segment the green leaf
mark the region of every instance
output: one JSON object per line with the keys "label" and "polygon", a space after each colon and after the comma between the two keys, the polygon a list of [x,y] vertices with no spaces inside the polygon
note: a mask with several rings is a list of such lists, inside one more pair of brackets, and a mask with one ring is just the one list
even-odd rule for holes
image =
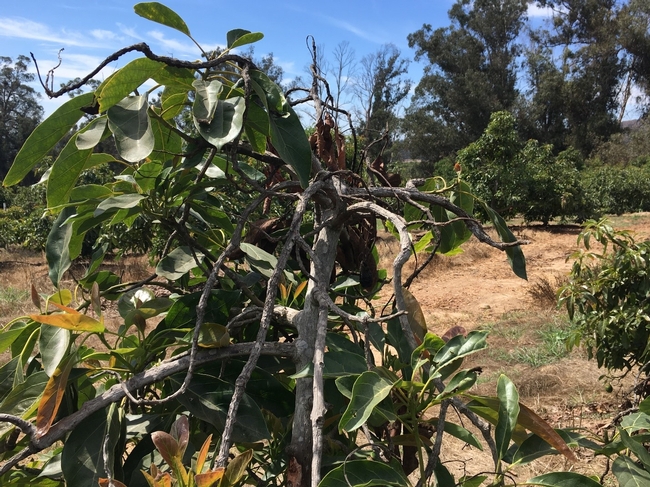
{"label": "green leaf", "polygon": [[136,14],[144,18],[177,30],[190,37],[191,37],[189,29],[181,17],[175,12],[159,2],[143,2],[135,5],[134,10]]}
{"label": "green leaf", "polygon": [[298,116],[289,105],[287,108],[288,116],[282,116],[273,112],[269,114],[269,118],[271,131],[271,142],[282,159],[288,164],[295,169],[302,187],[305,188],[308,186],[311,172],[311,148],[303,127]]}
{"label": "green leaf", "polygon": [[649,396],[644,399],[644,400],[640,402],[638,408],[640,413],[647,414],[645,415],[650,415],[650,396]]}
{"label": "green leaf", "polygon": [[[221,432],[224,426],[227,413],[234,389],[232,385],[216,377],[206,374],[194,374],[186,393],[179,397],[179,401],[187,410],[198,418],[209,423]],[[239,407],[233,432],[233,442],[254,442],[270,438],[264,418],[259,408],[246,393]],[[185,374],[177,374],[168,379],[174,391],[182,384]]]}
{"label": "green leaf", "polygon": [[[509,248],[505,250],[510,265],[515,275],[527,281],[526,264],[524,255],[520,245]],[[507,243],[517,241],[514,235],[508,228],[504,219],[496,212],[485,203],[481,202],[484,209],[490,218],[498,234],[502,241]]]}
{"label": "green leaf", "polygon": [[68,351],[71,335],[70,331],[62,328],[45,325],[41,325],[39,341],[39,348],[43,363],[44,370],[49,377],[54,373],[61,361]]}
{"label": "green leaf", "polygon": [[202,262],[203,254],[199,252],[192,253],[192,249],[186,246],[182,246],[175,249],[162,259],[160,261],[156,267],[156,274],[169,280],[174,281],[178,279],[187,273],[192,269],[198,266],[194,258],[194,253],[199,262]]}
{"label": "green leaf", "polygon": [[56,110],[32,132],[17,155],[3,182],[6,187],[16,184],[22,180],[36,164],[40,162],[61,139],[66,136],[84,114],[80,109],[93,103],[94,93],[86,93],[67,101]]}
{"label": "green leaf", "polygon": [[93,216],[98,217],[107,212],[113,212],[126,209],[135,208],[146,196],[139,194],[123,194],[107,198],[100,203],[95,210]]}
{"label": "green leaf", "polygon": [[436,398],[437,401],[452,396],[469,389],[475,384],[478,377],[478,372],[471,370],[465,370],[456,374],[447,384],[444,390]]}
{"label": "green leaf", "polygon": [[650,472],[640,467],[629,457],[621,454],[614,462],[612,466],[612,471],[617,479],[620,487],[645,487],[650,485]]}
{"label": "green leaf", "polygon": [[324,365],[323,374],[324,378],[334,378],[349,375],[354,375],[361,374],[368,369],[365,358],[361,355],[342,350],[337,351],[329,351],[324,354]]}
{"label": "green leaf", "polygon": [[[241,243],[240,248],[246,256],[248,264],[265,277],[270,278],[277,267],[278,261],[276,257],[254,245],[247,243]],[[285,277],[291,281],[295,281],[295,276],[287,271],[284,272]]]}
{"label": "green leaf", "polygon": [[155,141],[154,145],[155,149],[149,158],[153,161],[157,161],[164,162],[173,158],[175,154],[182,154],[182,140],[179,134],[166,124],[157,119],[154,118],[150,120]]}
{"label": "green leaf", "polygon": [[163,63],[151,60],[147,58],[138,58],[127,64],[116,72],[99,87],[97,97],[100,107],[100,112],[104,112],[109,109],[128,96],[149,79],[154,77],[167,66]]}
{"label": "green leaf", "polygon": [[647,450],[645,446],[634,437],[631,437],[624,429],[620,428],[618,429],[623,445],[635,454],[644,467],[646,472],[650,472],[650,454]]}
{"label": "green leaf", "polygon": [[341,418],[339,424],[339,430],[351,432],[360,427],[369,417],[373,410],[391,391],[393,384],[372,371],[366,371],[358,377],[354,384],[352,392],[352,397],[348,406]]}
{"label": "green leaf", "polygon": [[[600,483],[590,478],[580,474],[572,472],[554,472],[541,475],[528,480],[520,485],[536,485],[546,487],[600,487]],[[620,487],[624,487],[622,483]]]}
{"label": "green leaf", "polygon": [[4,352],[25,330],[27,326],[25,322],[17,322],[12,325],[11,328],[7,327],[3,327],[0,331],[0,353]]}
{"label": "green leaf", "polygon": [[194,116],[194,124],[202,137],[211,144],[220,149],[226,144],[235,139],[241,132],[243,125],[243,119],[246,105],[243,97],[238,96],[224,100],[220,100],[216,105],[216,109],[213,117],[209,123],[204,123]]}
{"label": "green leaf", "polygon": [[75,142],[77,149],[82,150],[93,149],[102,139],[107,129],[107,116],[102,116],[94,119],[88,125],[78,132]]}
{"label": "green leaf", "polygon": [[118,152],[122,158],[129,162],[137,162],[149,156],[154,148],[155,140],[148,113],[148,104],[146,95],[139,96],[129,96],[110,108],[107,112],[110,130],[113,132]]}
{"label": "green leaf", "polygon": [[13,387],[22,381],[22,365],[20,356],[16,356],[12,360],[8,361],[0,367],[0,401],[4,399],[9,394]]}
{"label": "green leaf", "polygon": [[320,480],[319,487],[360,487],[383,486],[388,486],[411,487],[409,482],[403,473],[389,465],[384,463],[368,460],[355,460],[351,461],[346,461],[329,472]]}
{"label": "green leaf", "polygon": [[497,394],[500,404],[498,415],[498,421],[495,431],[495,440],[499,459],[503,458],[508,449],[512,437],[512,433],[516,426],[520,409],[519,404],[519,396],[515,386],[509,378],[502,374],[498,379],[497,388]]}
{"label": "green leaf", "polygon": [[98,485],[99,479],[106,476],[103,459],[102,450],[106,425],[106,411],[102,409],[82,420],[71,433],[65,442],[61,458],[61,466],[66,482],[66,487],[85,487]]}
{"label": "green leaf", "polygon": [[465,337],[462,335],[457,335],[450,339],[436,354],[433,359],[433,363],[436,364],[437,373],[440,373],[443,380],[456,370],[460,365],[460,360],[466,356],[486,348],[487,344],[486,340],[487,336],[487,332],[483,331],[472,331]]}
{"label": "green leaf", "polygon": [[444,426],[444,431],[449,434],[480,450],[483,451],[483,446],[477,436],[473,433],[462,426],[449,421],[445,421]]}
{"label": "green leaf", "polygon": [[68,203],[73,189],[77,181],[79,176],[86,166],[92,153],[92,149],[78,150],[76,143],[77,136],[75,135],[70,139],[53,164],[47,183],[47,203],[49,208],[53,208]]}
{"label": "green leaf", "polygon": [[41,371],[32,374],[25,379],[25,381],[15,386],[0,405],[0,412],[11,414],[25,418],[35,411],[40,397],[49,379],[45,372]]}
{"label": "green leaf", "polygon": [[48,236],[46,244],[46,257],[49,269],[48,273],[51,280],[57,289],[63,276],[70,266],[71,262],[69,248],[72,237],[72,223],[61,224],[74,213],[74,208],[65,208],[56,219]]}
{"label": "green leaf", "polygon": [[105,186],[93,184],[78,186],[73,189],[70,194],[70,201],[75,202],[79,202],[98,199],[103,199],[112,194],[111,190]]}
{"label": "green leaf", "polygon": [[257,32],[253,33],[247,30],[241,29],[233,29],[227,33],[227,45],[228,49],[232,49],[256,42],[262,39],[264,36],[261,32]]}
{"label": "green leaf", "polygon": [[218,80],[206,81],[201,79],[197,79],[192,84],[195,90],[195,97],[192,108],[192,112],[195,124],[201,124],[208,125],[213,121],[217,106],[219,103],[219,95],[223,88],[223,84]]}
{"label": "green leaf", "polygon": [[435,475],[437,483],[436,484],[437,487],[455,487],[456,483],[453,477],[447,468],[443,464],[442,462],[438,461],[434,470]]}

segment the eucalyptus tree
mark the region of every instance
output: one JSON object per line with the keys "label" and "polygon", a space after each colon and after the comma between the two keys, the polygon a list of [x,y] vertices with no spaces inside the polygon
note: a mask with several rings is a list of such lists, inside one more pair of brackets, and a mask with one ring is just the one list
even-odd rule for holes
{"label": "eucalyptus tree", "polygon": [[409,46],[416,49],[416,59],[427,61],[423,76],[416,88],[412,103],[405,117],[405,132],[415,156],[430,160],[436,160],[457,150],[478,139],[485,129],[493,112],[512,109],[517,96],[516,80],[517,58],[521,52],[520,35],[527,19],[526,13],[528,4],[527,0],[457,0],[449,11],[451,26],[435,29],[428,24],[408,36]]}
{"label": "eucalyptus tree", "polygon": [[[304,486],[383,485],[410,486],[407,474],[416,471],[418,485],[457,483],[440,456],[445,435],[452,435],[480,450],[486,444],[496,484],[505,484],[510,468],[552,450],[576,459],[561,435],[519,401],[515,386],[502,374],[494,398],[470,393],[481,368],[461,369],[464,358],[486,348],[486,332],[453,329],[441,337],[427,331],[424,314],[408,287],[438,252],[453,253],[471,237],[505,252],[516,276],[527,277],[521,246],[499,215],[474,196],[465,181],[411,180],[403,187],[374,187],[332,155],[331,103],[319,92],[318,67],[314,66],[309,102],[322,126],[311,146],[294,108],[277,85],[250,60],[232,52],[263,37],[261,33],[238,29],[226,33],[227,49],[194,62],[156,55],[145,43],[118,50],[83,79],[49,95],[58,96],[80,88],[109,63],[132,51],[142,53],[91,91],[74,96],[37,127],[19,153],[3,184],[17,184],[53,146],[70,132],[85,113],[95,114],[90,123],[74,132],[52,166],[46,182],[48,210],[57,215],[46,249],[50,277],[57,292],[43,296],[33,289],[34,312],[6,324],[0,336],[0,350],[9,352],[10,360],[0,367],[1,485],[62,486],[230,486],[246,484]],[[100,225],[130,225],[139,217],[166,228],[169,237],[149,278],[130,283],[100,265],[110,249],[98,245],[84,273],[71,283],[65,277],[86,233]],[[94,149],[108,137],[114,138],[123,172],[108,184],[76,184],[83,170],[117,159]],[[176,13],[156,1],[135,5],[136,14],[175,29],[194,41],[188,26]],[[379,224],[394,234],[400,245],[391,270],[379,269],[376,243]],[[531,484],[593,486],[595,481],[571,472],[531,478]],[[490,237],[471,213],[479,204],[493,222],[499,242]],[[487,479],[486,472],[469,472],[458,478],[459,485],[477,485]],[[447,410],[452,407],[477,428],[478,434],[450,420]],[[403,268],[413,251],[425,256],[408,277]],[[106,304],[114,300],[119,318],[117,326],[108,326]],[[189,107],[193,127],[177,123],[177,115]],[[373,298],[393,294],[383,308]],[[162,90],[159,104],[148,101],[156,90]]]}

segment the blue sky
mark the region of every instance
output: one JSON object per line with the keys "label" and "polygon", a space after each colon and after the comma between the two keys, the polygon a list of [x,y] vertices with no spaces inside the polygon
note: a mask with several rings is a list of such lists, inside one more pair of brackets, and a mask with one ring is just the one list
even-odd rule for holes
{"label": "blue sky", "polygon": [[[266,37],[255,45],[256,56],[272,52],[285,73],[285,80],[305,74],[311,57],[304,40],[312,34],[328,58],[339,42],[348,41],[355,52],[357,61],[367,54],[375,52],[385,43],[394,43],[405,57],[412,59],[414,52],[408,47],[407,36],[429,22],[434,28],[449,25],[447,13],[454,0],[404,0],[400,2],[384,0],[330,0],[318,3],[295,0],[277,1],[258,1],[168,0],[163,3],[177,12],[186,22],[194,38],[205,48],[225,44],[226,31],[237,28],[263,32]],[[70,0],[24,0],[20,2],[4,2],[0,14],[0,55],[12,57],[33,52],[43,73],[56,64],[58,51],[62,48],[62,65],[56,70],[55,87],[71,78],[85,75],[109,54],[122,47],[140,42],[147,42],[155,53],[186,59],[199,59],[199,50],[185,35],[144,19],[133,13],[133,0],[87,0],[83,2]],[[409,77],[417,83],[422,73],[422,65],[411,61]],[[49,100],[43,96],[41,102],[48,114],[64,100]],[[125,58],[102,71],[103,77],[123,65],[131,58]],[[532,5],[529,14],[540,15],[539,11]]]}

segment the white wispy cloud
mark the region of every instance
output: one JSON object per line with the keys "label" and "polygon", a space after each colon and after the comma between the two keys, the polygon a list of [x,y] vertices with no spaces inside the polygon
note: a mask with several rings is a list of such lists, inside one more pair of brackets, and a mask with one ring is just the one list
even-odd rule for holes
{"label": "white wispy cloud", "polygon": [[96,29],[89,32],[93,37],[98,40],[113,40],[118,41],[123,38],[114,32],[106,30],[100,29]]}
{"label": "white wispy cloud", "polygon": [[0,36],[6,37],[37,40],[49,43],[66,46],[95,47],[104,47],[91,37],[76,31],[71,31],[63,29],[59,30],[54,30],[44,24],[21,18],[16,18],[0,17]]}
{"label": "white wispy cloud", "polygon": [[320,14],[320,17],[330,24],[347,31],[362,39],[375,43],[380,44],[384,43],[385,41],[377,36],[362,29],[354,25],[349,22],[332,17],[324,14]]}
{"label": "white wispy cloud", "polygon": [[176,39],[166,37],[162,32],[154,30],[147,32],[148,36],[156,40],[163,49],[175,56],[184,55],[193,55],[195,56],[201,54],[198,48],[193,42],[182,42]]}

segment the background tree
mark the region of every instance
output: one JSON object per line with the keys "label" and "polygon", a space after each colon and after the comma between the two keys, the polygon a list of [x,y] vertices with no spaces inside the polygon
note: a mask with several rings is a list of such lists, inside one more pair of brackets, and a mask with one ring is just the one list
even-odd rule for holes
{"label": "background tree", "polygon": [[425,68],[424,74],[416,88],[411,107],[407,110],[404,126],[412,157],[435,160],[452,153],[479,138],[487,126],[491,115],[495,111],[511,109],[517,96],[516,81],[517,58],[521,50],[519,36],[526,20],[527,0],[458,0],[449,12],[451,26],[434,30],[426,23],[423,28],[408,36],[409,46],[416,49],[416,59],[425,59],[429,63]]}
{"label": "background tree", "polygon": [[34,75],[28,72],[28,68],[31,61],[27,56],[20,55],[15,62],[10,57],[0,57],[0,176],[4,177],[7,172],[20,148],[42,118],[43,110],[38,101],[40,95],[28,84],[34,81]]}

